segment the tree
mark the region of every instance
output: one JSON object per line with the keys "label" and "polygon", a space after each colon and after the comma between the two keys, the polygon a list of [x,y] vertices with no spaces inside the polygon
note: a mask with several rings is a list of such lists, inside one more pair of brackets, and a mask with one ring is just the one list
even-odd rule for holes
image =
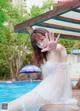
{"label": "tree", "polygon": [[74,46],[75,48],[80,49],[80,41],[78,40],[76,40]]}
{"label": "tree", "polygon": [[[16,78],[19,71],[19,70],[23,64],[24,60],[25,59],[27,54],[31,51],[28,50],[31,50],[30,39],[29,35],[24,34],[20,34],[14,33],[14,25],[19,22],[23,20],[24,20],[24,16],[23,18],[18,11],[18,9],[14,9],[11,5],[9,1],[3,0],[4,1],[0,1],[0,6],[2,9],[0,13],[0,21],[1,19],[0,24],[0,48],[1,46],[0,51],[0,68],[2,69],[2,73],[0,70],[0,74],[3,76],[4,75],[5,77]],[[27,14],[25,18],[28,17]],[[5,68],[6,70],[3,69]],[[7,75],[6,73],[7,71]],[[9,74],[10,72],[10,76]]]}
{"label": "tree", "polygon": [[55,7],[55,2],[54,4],[53,0],[48,0],[43,2],[43,6],[41,7],[36,6],[34,5],[32,6],[30,16],[31,14],[31,18],[39,15],[52,9]]}

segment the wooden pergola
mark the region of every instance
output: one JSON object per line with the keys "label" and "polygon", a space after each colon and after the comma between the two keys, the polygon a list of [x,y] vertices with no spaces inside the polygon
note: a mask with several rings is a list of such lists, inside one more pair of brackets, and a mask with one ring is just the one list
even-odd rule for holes
{"label": "wooden pergola", "polygon": [[80,0],[74,0],[71,2],[60,4],[59,4],[52,10],[42,14],[38,16],[25,21],[21,23],[16,25],[14,28],[15,32],[22,33],[30,33],[30,26],[33,30],[34,29],[38,27],[41,27],[49,30],[56,33],[59,33],[63,36],[60,36],[65,38],[72,39],[80,39]]}

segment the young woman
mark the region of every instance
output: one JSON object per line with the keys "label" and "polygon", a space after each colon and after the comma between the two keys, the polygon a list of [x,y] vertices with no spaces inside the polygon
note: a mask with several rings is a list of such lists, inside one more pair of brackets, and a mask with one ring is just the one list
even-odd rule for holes
{"label": "young woman", "polygon": [[[72,96],[72,90],[70,76],[70,72],[69,74],[70,69],[70,65],[67,61],[67,55],[66,50],[64,46],[58,43],[58,41],[60,34],[56,35],[54,33],[48,32],[46,29],[38,28],[36,29],[35,29],[31,35],[31,40],[34,52],[34,57],[37,59],[36,64],[40,65],[42,66],[43,81],[35,88],[30,92],[17,99],[13,101],[8,104],[8,110],[11,111],[39,111],[39,109],[42,105],[51,104],[72,104],[77,103],[77,99],[76,101]],[[40,64],[45,64],[43,65]]]}

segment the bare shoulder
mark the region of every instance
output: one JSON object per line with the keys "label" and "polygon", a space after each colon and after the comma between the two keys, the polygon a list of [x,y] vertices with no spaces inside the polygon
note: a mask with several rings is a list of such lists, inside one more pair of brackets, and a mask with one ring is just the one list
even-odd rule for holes
{"label": "bare shoulder", "polygon": [[57,50],[56,48],[57,52],[62,53],[60,54],[66,57],[67,55],[67,51],[65,47],[61,44],[57,44]]}
{"label": "bare shoulder", "polygon": [[66,50],[66,48],[61,44],[57,44],[57,50]]}

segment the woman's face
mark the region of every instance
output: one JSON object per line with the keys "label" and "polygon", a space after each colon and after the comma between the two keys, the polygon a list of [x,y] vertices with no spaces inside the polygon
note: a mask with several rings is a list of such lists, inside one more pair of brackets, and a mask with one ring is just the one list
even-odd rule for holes
{"label": "woman's face", "polygon": [[37,37],[35,38],[37,42],[37,44],[36,45],[40,48],[42,49],[47,47],[47,42],[50,40],[47,40],[46,36],[43,35],[39,33],[37,33]]}

